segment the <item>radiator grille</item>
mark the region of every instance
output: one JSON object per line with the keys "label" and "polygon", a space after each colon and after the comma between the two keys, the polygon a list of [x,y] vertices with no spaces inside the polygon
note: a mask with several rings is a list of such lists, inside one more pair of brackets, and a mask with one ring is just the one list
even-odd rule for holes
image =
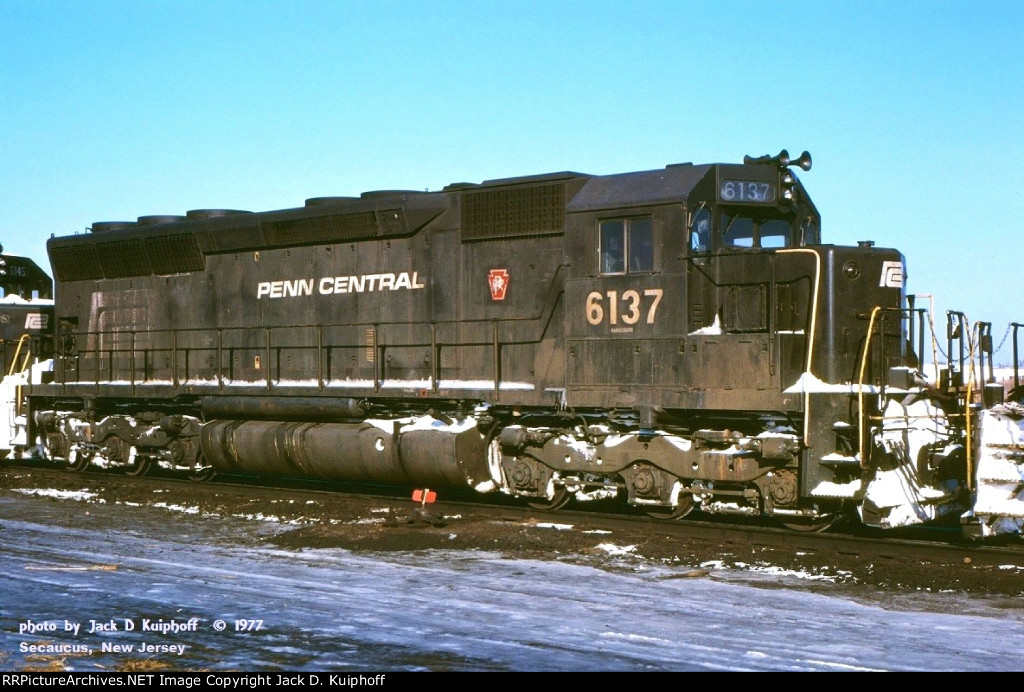
{"label": "radiator grille", "polygon": [[200,271],[205,268],[205,259],[193,234],[177,234],[177,235],[124,239],[113,242],[92,243],[51,248],[51,260],[56,278],[60,281],[72,281],[120,278],[158,274],[162,275]]}
{"label": "radiator grille", "polygon": [[140,239],[133,239],[104,243],[97,243],[96,247],[105,278],[111,278],[150,275],[152,271],[145,249],[144,242]]}
{"label": "radiator grille", "polygon": [[50,249],[51,260],[56,278],[60,281],[66,281],[89,280],[103,278],[103,272],[95,246],[91,245],[56,247]]}
{"label": "radiator grille", "polygon": [[376,237],[380,231],[374,211],[353,214],[326,216],[271,222],[264,225],[265,234],[269,245],[282,246],[326,242],[346,241]]}
{"label": "radiator grille", "polygon": [[146,239],[146,249],[153,272],[160,275],[202,271],[205,267],[205,259],[199,247],[196,236],[189,234],[169,235],[171,236],[151,237]]}
{"label": "radiator grille", "polygon": [[469,241],[561,234],[564,228],[565,194],[564,183],[465,192],[462,198],[462,240]]}

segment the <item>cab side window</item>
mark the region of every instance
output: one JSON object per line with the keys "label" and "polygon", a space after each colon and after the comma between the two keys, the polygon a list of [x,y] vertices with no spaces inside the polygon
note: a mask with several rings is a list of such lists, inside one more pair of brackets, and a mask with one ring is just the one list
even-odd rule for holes
{"label": "cab side window", "polygon": [[692,254],[708,253],[711,249],[711,213],[706,207],[702,207],[694,215],[691,223],[690,232],[690,250]]}
{"label": "cab side window", "polygon": [[601,221],[599,236],[600,274],[621,274],[653,271],[654,264],[653,225],[650,216],[621,219],[612,219]]}
{"label": "cab side window", "polygon": [[804,220],[800,227],[800,234],[799,241],[801,245],[812,245],[820,243],[820,230],[817,224],[813,218],[809,217]]}

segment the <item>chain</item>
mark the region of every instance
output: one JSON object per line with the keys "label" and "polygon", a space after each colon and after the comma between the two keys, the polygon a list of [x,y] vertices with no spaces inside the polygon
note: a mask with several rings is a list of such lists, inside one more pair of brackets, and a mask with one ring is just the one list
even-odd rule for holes
{"label": "chain", "polygon": [[1000,352],[1004,345],[1011,331],[1012,323],[1008,323],[1006,330],[998,346],[994,349],[993,354]]}
{"label": "chain", "polygon": [[[929,313],[928,320],[929,327],[931,334],[933,345],[947,362],[949,362],[949,356],[945,353],[940,344],[935,333],[934,324],[934,320]],[[1001,351],[1009,336],[1012,328],[1012,323],[1008,323],[1005,331],[998,345],[994,349],[992,353],[993,356]]]}
{"label": "chain", "polygon": [[943,350],[939,342],[935,333],[933,316],[929,312],[928,317],[928,322],[931,334],[933,348],[937,349],[948,364],[949,360],[949,357]]}

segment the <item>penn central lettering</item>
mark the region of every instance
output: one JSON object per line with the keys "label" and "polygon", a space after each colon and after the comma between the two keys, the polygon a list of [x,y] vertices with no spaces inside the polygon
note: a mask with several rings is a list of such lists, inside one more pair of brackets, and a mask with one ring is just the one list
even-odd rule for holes
{"label": "penn central lettering", "polygon": [[259,282],[257,286],[257,298],[261,299],[265,297],[270,299],[306,296],[313,295],[315,289],[321,295],[371,292],[388,290],[421,289],[426,287],[419,280],[417,272],[402,272],[400,273],[387,273],[352,276],[323,277],[318,280],[312,278],[302,279]]}

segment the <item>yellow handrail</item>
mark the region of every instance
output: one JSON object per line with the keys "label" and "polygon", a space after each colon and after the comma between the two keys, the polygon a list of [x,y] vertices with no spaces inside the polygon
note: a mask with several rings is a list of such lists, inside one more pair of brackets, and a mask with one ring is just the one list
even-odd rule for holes
{"label": "yellow handrail", "polygon": [[[976,322],[969,336],[969,361],[965,399],[966,458],[967,474],[967,490],[974,490],[973,476],[974,472],[972,417],[971,407],[974,394],[973,387],[975,374],[974,367],[975,350],[980,338],[979,326],[981,322]],[[985,373],[981,373],[982,378]]]}
{"label": "yellow handrail", "polygon": [[860,464],[862,468],[867,468],[867,462],[864,449],[865,434],[864,389],[864,378],[870,347],[876,315],[883,309],[879,306],[875,306],[871,313],[860,365],[858,387],[858,437],[860,460]]}
{"label": "yellow handrail", "polygon": [[[812,369],[814,349],[814,341],[816,330],[816,323],[818,308],[819,290],[821,282],[821,267],[822,259],[818,252],[809,248],[793,248],[779,250],[778,253],[810,253],[815,259],[815,275],[810,310],[809,333],[806,340],[806,358],[805,371],[809,376],[813,375]],[[805,447],[810,447],[810,393],[804,389],[804,421],[803,442]]]}
{"label": "yellow handrail", "polygon": [[[23,344],[32,337],[28,334],[23,334],[20,338],[17,345],[14,356],[12,359],[8,374],[9,376],[14,374],[16,366]],[[27,349],[24,356],[24,360],[22,364],[21,370],[24,370],[28,365],[31,352],[31,349]]]}

